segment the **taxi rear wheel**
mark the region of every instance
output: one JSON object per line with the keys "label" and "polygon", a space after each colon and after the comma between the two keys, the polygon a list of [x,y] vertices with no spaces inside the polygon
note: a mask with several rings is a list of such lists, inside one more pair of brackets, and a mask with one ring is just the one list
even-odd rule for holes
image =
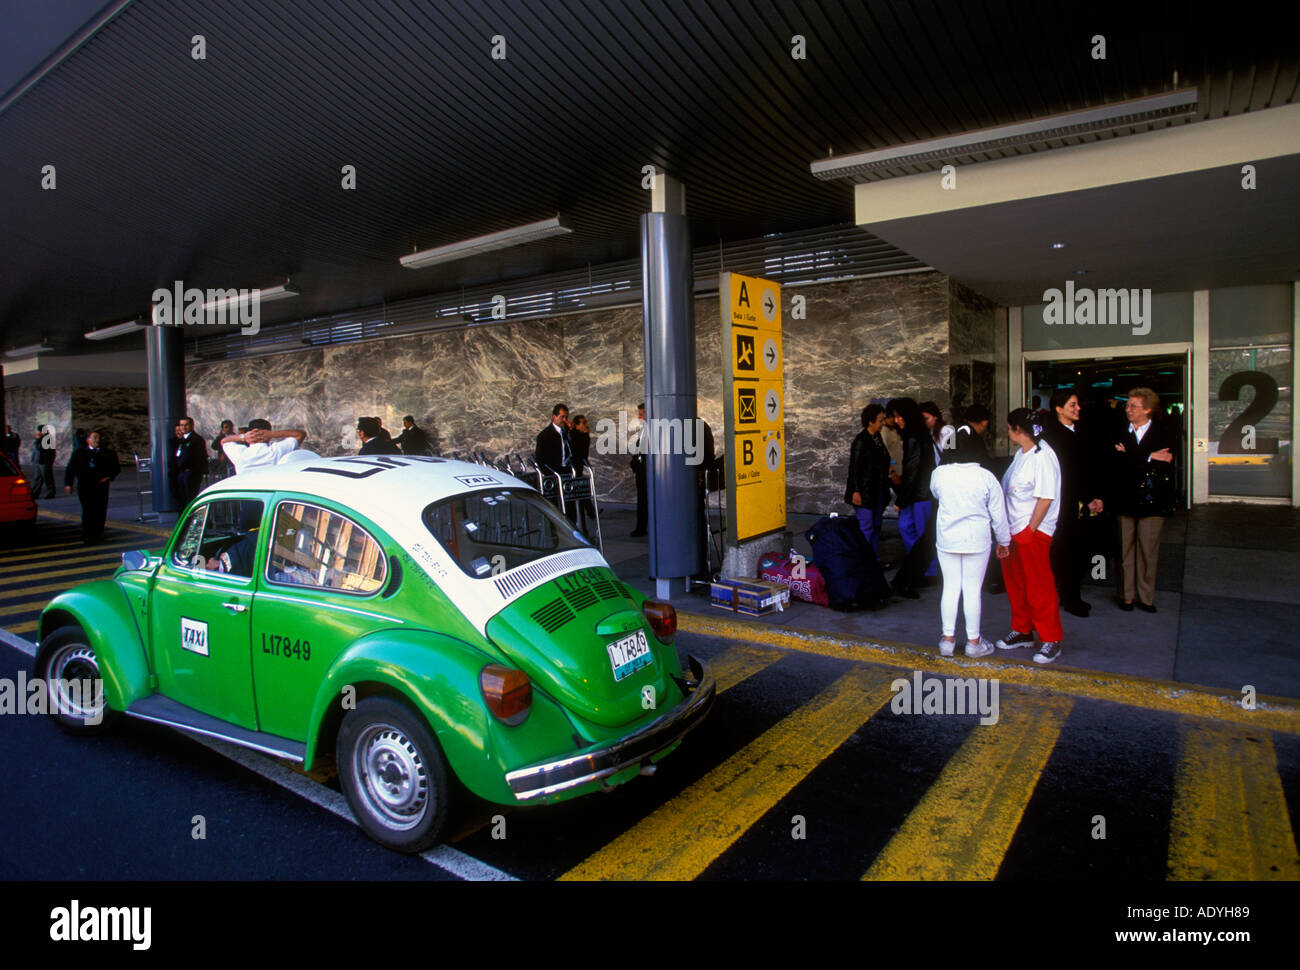
{"label": "taxi rear wheel", "polygon": [[83,631],[78,626],[66,626],[58,629],[43,641],[43,660],[36,674],[47,684],[49,713],[62,728],[74,734],[95,734],[112,725],[116,714],[107,706],[98,658]]}
{"label": "taxi rear wheel", "polygon": [[447,815],[448,788],[444,761],[437,744],[423,721],[404,704],[386,697],[370,697],[360,702],[344,719],[338,734],[336,751],[341,783],[358,823],[374,840],[389,848],[414,854],[437,842]]}

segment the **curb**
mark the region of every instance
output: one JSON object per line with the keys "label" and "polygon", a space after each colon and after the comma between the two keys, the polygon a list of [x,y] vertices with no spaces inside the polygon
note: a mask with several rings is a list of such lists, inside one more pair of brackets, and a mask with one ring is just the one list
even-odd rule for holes
{"label": "curb", "polygon": [[932,649],[912,644],[877,641],[848,634],[829,634],[804,630],[771,627],[679,610],[679,629],[690,633],[739,640],[841,659],[957,676],[993,676],[1009,684],[1181,715],[1211,719],[1291,734],[1300,734],[1300,707],[1294,699],[1257,695],[1255,710],[1243,709],[1240,694],[1224,693],[1222,689],[1066,667],[1029,665],[1008,659],[995,660],[939,657]]}

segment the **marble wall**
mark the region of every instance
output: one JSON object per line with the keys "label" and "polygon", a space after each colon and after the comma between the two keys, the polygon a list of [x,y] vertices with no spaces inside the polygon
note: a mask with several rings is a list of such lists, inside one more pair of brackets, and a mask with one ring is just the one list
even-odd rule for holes
{"label": "marble wall", "polygon": [[[409,412],[443,451],[530,452],[556,401],[588,416],[593,432],[601,418],[634,417],[636,405],[645,398],[640,307],[627,308],[321,348],[257,358],[188,366],[188,407],[204,436],[211,437],[224,417],[243,425],[252,417],[267,417],[275,427],[303,427],[310,435],[306,446],[326,455],[356,452],[355,418],[375,414],[396,433]],[[815,513],[841,507],[849,444],[859,429],[858,412],[869,400],[904,395],[950,407],[950,320],[961,316],[963,340],[972,347],[993,340],[981,330],[988,315],[981,298],[956,292],[944,275],[931,272],[785,289],[785,322],[788,509]],[[718,298],[696,301],[696,365],[700,415],[712,425],[723,448],[722,381]],[[604,500],[634,502],[634,483],[625,456],[594,454],[593,460]],[[806,296],[806,319],[792,319],[790,297]]]}
{"label": "marble wall", "polygon": [[58,466],[65,464],[73,448],[74,429],[99,430],[106,445],[117,451],[123,462],[130,462],[133,452],[147,453],[149,438],[147,411],[147,391],[143,388],[121,387],[18,387],[5,389],[6,422],[12,425],[22,438],[22,460],[27,463],[36,425],[50,424],[55,429]]}

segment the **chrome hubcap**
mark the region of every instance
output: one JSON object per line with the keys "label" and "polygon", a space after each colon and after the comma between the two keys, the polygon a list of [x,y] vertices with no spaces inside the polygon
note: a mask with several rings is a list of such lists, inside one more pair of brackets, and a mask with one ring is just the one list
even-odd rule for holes
{"label": "chrome hubcap", "polygon": [[426,767],[415,744],[399,729],[390,724],[376,724],[366,728],[354,748],[354,771],[364,793],[367,812],[389,828],[407,831],[421,823],[429,806],[430,792]]}
{"label": "chrome hubcap", "polygon": [[57,713],[81,720],[99,721],[105,710],[104,693],[96,656],[89,646],[73,644],[63,648],[53,657],[49,667],[51,682],[47,685],[51,695],[52,706]]}

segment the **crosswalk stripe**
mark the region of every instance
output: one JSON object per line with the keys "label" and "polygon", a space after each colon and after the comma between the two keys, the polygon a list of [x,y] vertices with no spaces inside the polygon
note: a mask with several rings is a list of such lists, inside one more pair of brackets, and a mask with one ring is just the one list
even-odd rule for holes
{"label": "crosswalk stripe", "polygon": [[[105,578],[111,576],[119,564],[116,560],[79,566],[61,570],[44,571],[24,577],[14,577],[0,579],[0,585],[57,578],[62,576],[85,575],[86,579]],[[22,594],[25,590],[20,586],[8,589],[0,589],[0,598],[10,594]]]}
{"label": "crosswalk stripe", "polygon": [[[59,593],[74,586],[66,581],[31,587],[6,592],[22,597],[38,596],[37,600],[18,603],[8,602],[0,608],[0,616],[8,616],[26,612],[43,610],[49,601],[43,594],[54,592]],[[106,573],[101,577],[87,576],[88,581],[95,578],[106,578],[111,574]],[[6,593],[0,593],[0,597],[5,597]]]}
{"label": "crosswalk stripe", "polygon": [[0,568],[4,569],[51,559],[74,558],[74,554],[84,550],[84,554],[91,555],[112,552],[119,553],[135,548],[141,548],[137,542],[119,541],[92,546],[86,546],[80,542],[57,546],[41,546],[39,552],[26,552],[20,556],[0,556]]}
{"label": "crosswalk stripe", "polygon": [[993,880],[1074,702],[1061,696],[1035,697],[1018,693],[1004,697],[998,723],[976,727],[862,878],[867,880]]}
{"label": "crosswalk stripe", "polygon": [[879,709],[889,698],[894,672],[857,667],[650,815],[560,878],[566,880],[642,879],[682,880],[695,878]]}
{"label": "crosswalk stripe", "polygon": [[1300,880],[1300,860],[1279,775],[1275,752],[1269,732],[1240,727],[1229,728],[1189,719],[1180,724],[1180,754],[1171,819],[1167,877],[1178,880]]}
{"label": "crosswalk stripe", "polygon": [[39,626],[39,621],[34,620],[11,626],[5,626],[4,629],[10,633],[19,635],[35,631]]}
{"label": "crosswalk stripe", "polygon": [[40,561],[0,567],[0,575],[7,578],[0,578],[0,583],[15,582],[20,574],[40,575],[47,572],[48,567],[69,563],[81,563],[85,567],[121,561],[122,549],[75,556],[67,556],[47,561]]}

